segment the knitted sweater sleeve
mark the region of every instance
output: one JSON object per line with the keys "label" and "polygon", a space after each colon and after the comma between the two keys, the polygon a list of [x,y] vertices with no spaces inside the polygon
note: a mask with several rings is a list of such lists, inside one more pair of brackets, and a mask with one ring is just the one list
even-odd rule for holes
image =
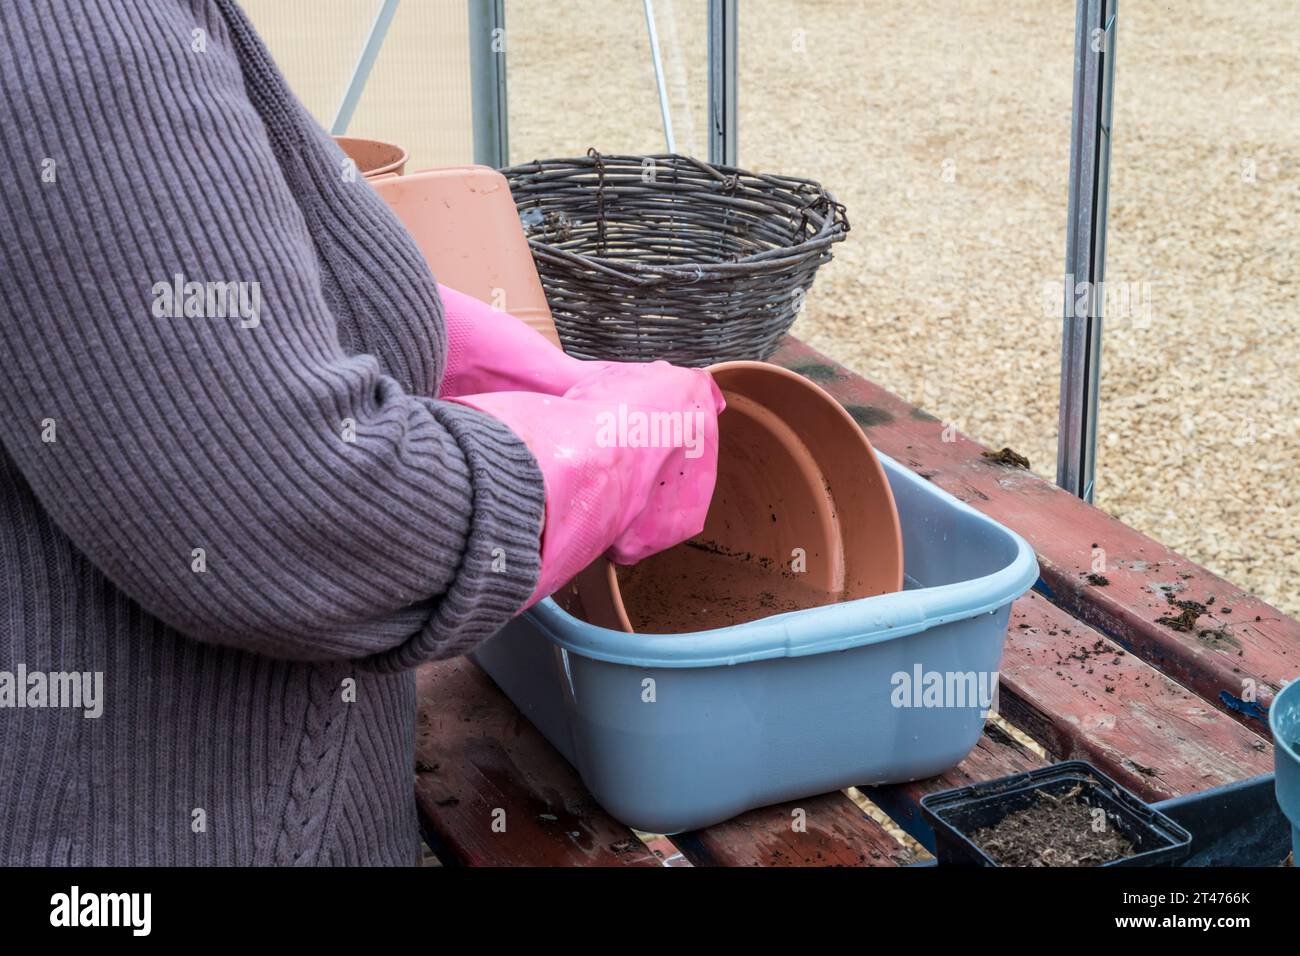
{"label": "knitted sweater sleeve", "polygon": [[195,23],[202,5],[164,0],[12,1],[0,26],[0,323],[0,440],[51,517],[82,553],[145,610],[193,638],[293,660],[360,659],[385,670],[463,652],[501,626],[524,602],[536,581],[543,487],[536,463],[515,434],[477,411],[407,392],[372,356],[345,351],[325,293],[312,234],[277,161],[267,123],[252,103],[244,74],[219,21]]}

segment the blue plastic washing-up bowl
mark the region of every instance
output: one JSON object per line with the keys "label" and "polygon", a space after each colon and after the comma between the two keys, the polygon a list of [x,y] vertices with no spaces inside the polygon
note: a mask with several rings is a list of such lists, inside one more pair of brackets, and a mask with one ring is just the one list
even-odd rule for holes
{"label": "blue plastic washing-up bowl", "polygon": [[1269,722],[1275,745],[1275,783],[1277,799],[1284,813],[1292,825],[1293,863],[1300,866],[1300,678],[1296,678],[1274,697],[1269,714]]}
{"label": "blue plastic washing-up bowl", "polygon": [[[904,782],[936,775],[958,764],[980,740],[1003,649],[1011,606],[1039,577],[1035,554],[1020,537],[881,454],[897,505],[904,541],[906,590],[700,632],[664,635],[626,633],[589,625],[546,599],[479,647],[474,656],[508,696],[577,770],[592,795],[613,816],[637,830],[668,834],[705,827],[753,808],[853,786]],[[920,690],[938,679],[947,690],[931,698]]]}

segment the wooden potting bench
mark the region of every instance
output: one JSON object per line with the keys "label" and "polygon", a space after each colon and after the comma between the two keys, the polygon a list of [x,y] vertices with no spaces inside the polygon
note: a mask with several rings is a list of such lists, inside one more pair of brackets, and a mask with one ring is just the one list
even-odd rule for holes
{"label": "wooden potting bench", "polygon": [[[1163,800],[1272,771],[1267,711],[1273,693],[1300,672],[1300,623],[1153,540],[1025,470],[986,457],[982,446],[948,430],[935,418],[790,337],[772,359],[820,383],[848,409],[878,448],[950,493],[1021,534],[1036,550],[1042,571],[1037,587],[1014,604],[1001,671],[1000,714],[1045,749],[1046,758],[992,723],[974,751],[950,773],[913,784],[864,788],[862,794],[923,845],[932,845],[916,806],[924,794],[1072,758],[1087,759],[1149,801]],[[416,791],[423,834],[444,865],[905,865],[921,857],[860,808],[850,792],[836,792],[753,811],[708,829],[644,842],[597,806],[575,772],[475,664],[461,659],[424,665],[418,672]],[[1182,613],[1166,596],[1204,603],[1207,613],[1170,624]],[[806,812],[806,831],[797,833],[790,823],[796,805]],[[506,833],[492,826],[496,809],[506,810]],[[1093,577],[1095,557],[1104,554],[1105,575]]]}

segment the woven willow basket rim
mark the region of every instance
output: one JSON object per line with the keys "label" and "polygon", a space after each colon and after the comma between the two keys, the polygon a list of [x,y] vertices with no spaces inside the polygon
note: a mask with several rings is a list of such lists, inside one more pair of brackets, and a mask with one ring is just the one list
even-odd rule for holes
{"label": "woven willow basket rim", "polygon": [[[788,214],[801,216],[814,231],[794,244],[780,244],[727,261],[687,261],[672,263],[649,263],[621,257],[571,251],[530,235],[528,241],[537,259],[555,264],[592,270],[637,286],[692,284],[716,278],[771,274],[803,262],[845,238],[850,228],[845,209],[822,185],[810,179],[749,171],[739,167],[704,162],[697,158],[675,153],[643,154],[602,154],[592,148],[586,156],[532,161],[500,169],[510,184],[519,212],[546,206],[546,199],[555,195],[550,186],[589,170],[599,177],[595,189],[585,183],[577,189],[609,195],[682,192],[684,204],[703,203],[760,216],[771,216],[773,204],[787,207]],[[679,183],[657,176],[649,185],[642,176],[647,159],[671,172],[682,168],[703,174],[717,183],[717,191],[704,191],[698,183]],[[744,189],[758,190],[762,186],[761,200],[745,198]]]}

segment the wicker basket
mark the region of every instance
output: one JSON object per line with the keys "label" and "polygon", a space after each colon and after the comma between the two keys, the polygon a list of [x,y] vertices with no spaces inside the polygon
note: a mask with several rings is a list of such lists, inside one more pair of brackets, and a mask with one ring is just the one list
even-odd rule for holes
{"label": "wicker basket", "polygon": [[569,353],[582,358],[646,361],[660,359],[695,367],[733,359],[767,359],[794,322],[818,267],[831,258],[831,245],[843,239],[849,228],[844,208],[816,182],[716,166],[683,155],[604,156],[591,149],[585,158],[534,161],[502,170],[511,187],[561,340]]}

